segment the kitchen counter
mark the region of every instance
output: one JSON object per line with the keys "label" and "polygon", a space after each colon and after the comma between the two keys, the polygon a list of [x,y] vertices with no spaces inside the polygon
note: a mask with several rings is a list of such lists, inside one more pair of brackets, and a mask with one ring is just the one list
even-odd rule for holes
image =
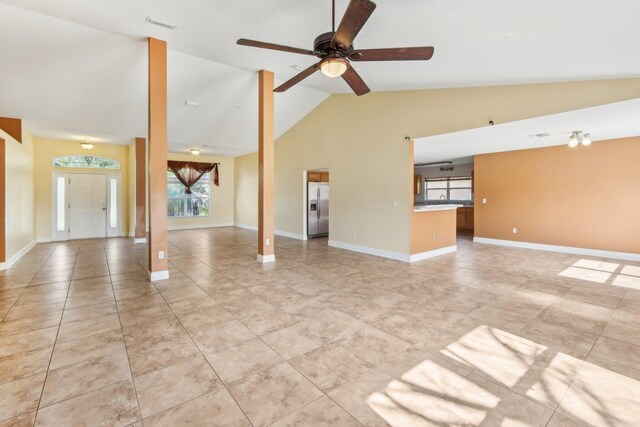
{"label": "kitchen counter", "polygon": [[414,206],[414,212],[427,212],[432,211],[451,210],[463,207],[465,207],[465,205],[459,204],[441,204],[439,205],[430,205]]}

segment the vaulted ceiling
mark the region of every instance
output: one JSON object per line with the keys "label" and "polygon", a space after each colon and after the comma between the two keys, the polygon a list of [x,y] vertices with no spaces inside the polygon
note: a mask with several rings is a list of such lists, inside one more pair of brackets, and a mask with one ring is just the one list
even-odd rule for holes
{"label": "vaulted ceiling", "polygon": [[[206,145],[207,153],[235,156],[256,150],[257,69],[273,69],[277,81],[284,81],[298,72],[292,66],[308,67],[315,58],[237,46],[235,40],[244,37],[310,49],[316,36],[331,29],[331,1],[269,0],[258,1],[238,0],[0,0],[0,115],[22,117],[37,135],[60,138],[89,136],[107,141],[124,142],[146,134],[146,36],[152,36],[169,41],[169,136],[171,152]],[[637,76],[640,69],[640,27],[636,22],[640,12],[640,2],[629,0],[608,1],[600,0],[541,0],[534,2],[495,0],[488,2],[453,2],[449,0],[377,0],[378,8],[356,40],[358,48],[427,45],[436,46],[432,61],[407,63],[358,63],[356,67],[373,91],[401,90],[628,77]],[[286,93],[276,95],[276,132],[279,136],[332,93],[350,92],[342,79],[329,79],[318,73]],[[155,26],[144,21],[148,16],[178,25],[174,31]],[[338,21],[349,1],[336,0]],[[199,109],[184,106],[186,99],[201,103]]]}

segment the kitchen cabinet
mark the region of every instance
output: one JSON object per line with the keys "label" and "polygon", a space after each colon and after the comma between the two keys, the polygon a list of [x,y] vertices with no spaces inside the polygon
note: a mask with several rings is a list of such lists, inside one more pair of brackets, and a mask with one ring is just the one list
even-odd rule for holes
{"label": "kitchen cabinet", "polygon": [[456,221],[457,229],[464,230],[474,230],[474,207],[462,207],[457,209],[456,216]]}
{"label": "kitchen cabinet", "polygon": [[329,181],[329,173],[321,172],[308,172],[307,179],[308,182],[324,182],[328,183]]}

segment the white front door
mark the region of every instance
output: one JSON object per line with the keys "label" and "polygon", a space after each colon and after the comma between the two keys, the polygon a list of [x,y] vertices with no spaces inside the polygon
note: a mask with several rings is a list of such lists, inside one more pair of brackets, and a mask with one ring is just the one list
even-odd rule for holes
{"label": "white front door", "polygon": [[69,207],[69,218],[70,238],[75,239],[98,238],[106,237],[106,215],[107,211],[106,198],[106,176],[97,174],[70,174]]}

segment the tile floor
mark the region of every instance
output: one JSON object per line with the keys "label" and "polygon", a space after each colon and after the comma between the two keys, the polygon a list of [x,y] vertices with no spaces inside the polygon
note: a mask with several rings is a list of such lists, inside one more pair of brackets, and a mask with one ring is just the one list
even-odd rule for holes
{"label": "tile floor", "polygon": [[233,228],[171,232],[170,237],[171,280],[149,283],[145,278],[146,247],[123,238],[38,245],[14,267],[0,274],[0,425],[56,426],[140,425],[151,426],[209,425],[220,426],[427,426],[506,425],[529,426],[638,426],[640,410],[640,264],[472,244],[468,238],[460,239],[458,252],[411,265],[326,247],[326,240],[303,242],[278,237],[276,264],[263,266],[255,262],[255,233]]}

